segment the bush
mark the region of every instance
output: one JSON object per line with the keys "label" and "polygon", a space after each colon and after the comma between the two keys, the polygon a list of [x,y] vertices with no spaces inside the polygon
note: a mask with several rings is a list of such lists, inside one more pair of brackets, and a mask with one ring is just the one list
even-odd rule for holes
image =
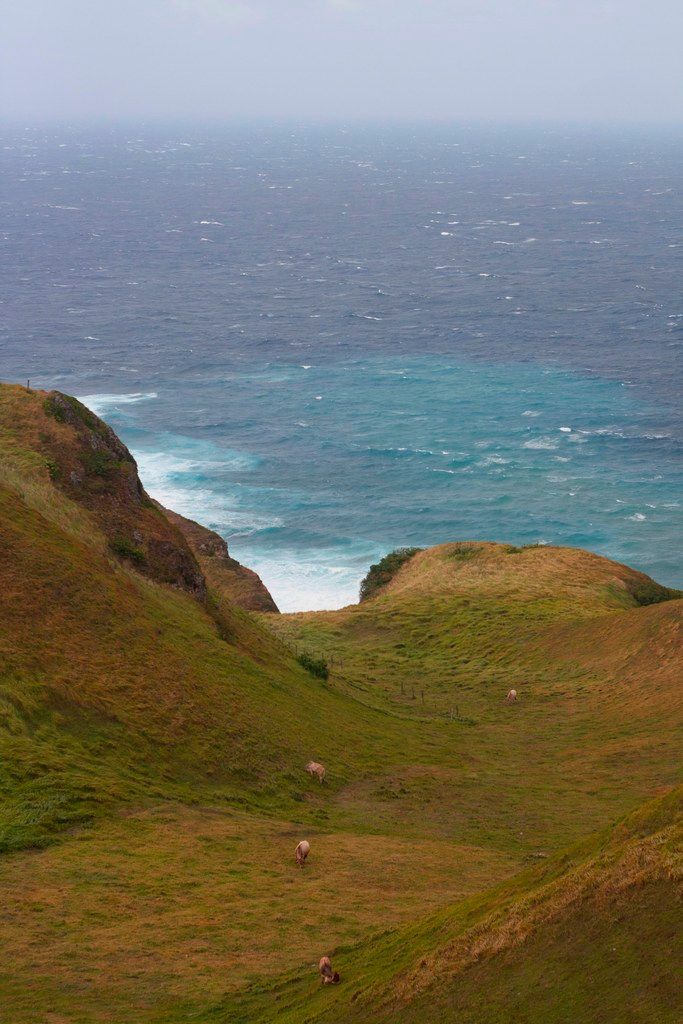
{"label": "bush", "polygon": [[452,559],[464,562],[476,557],[480,549],[474,545],[461,543],[456,543],[448,554]]}
{"label": "bush", "polygon": [[143,550],[124,538],[118,538],[110,542],[110,547],[112,551],[121,557],[128,558],[138,565],[142,563],[147,559]]}
{"label": "bush", "polygon": [[116,466],[115,461],[109,453],[98,451],[86,453],[83,459],[84,466],[88,474],[102,476],[107,476]]}
{"label": "bush", "polygon": [[414,547],[401,547],[388,554],[377,563],[371,566],[360,586],[360,601],[365,601],[373,596],[391,581],[401,567],[415,555],[424,549]]}
{"label": "bush", "polygon": [[297,659],[298,663],[312,675],[326,680],[329,675],[329,669],[326,661],[322,658],[316,658],[306,653],[302,653]]}
{"label": "bush", "polygon": [[683,597],[683,591],[678,590],[666,587],[656,583],[654,580],[646,580],[630,582],[627,585],[627,589],[638,606],[645,606],[677,599]]}

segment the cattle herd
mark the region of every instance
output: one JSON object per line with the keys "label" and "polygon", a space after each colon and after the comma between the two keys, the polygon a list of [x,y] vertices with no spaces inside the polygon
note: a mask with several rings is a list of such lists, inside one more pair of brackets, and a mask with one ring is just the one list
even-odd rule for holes
{"label": "cattle herd", "polygon": [[[337,984],[340,980],[340,974],[333,970],[329,956],[323,956],[319,962],[319,971],[322,984]],[[302,840],[297,844],[295,852],[296,867],[303,868],[310,851],[310,843],[306,840]],[[323,783],[325,776],[325,768],[320,762],[310,761],[305,766],[306,772],[313,777],[317,777],[319,782]],[[517,690],[513,688],[508,691],[505,700],[507,704],[517,701]]]}

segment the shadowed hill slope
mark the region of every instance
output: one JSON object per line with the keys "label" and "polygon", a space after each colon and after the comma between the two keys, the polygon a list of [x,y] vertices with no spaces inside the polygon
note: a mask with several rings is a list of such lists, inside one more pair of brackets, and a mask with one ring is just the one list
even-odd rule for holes
{"label": "shadowed hill slope", "polygon": [[99,528],[107,538],[112,552],[135,565],[141,573],[155,580],[177,586],[202,599],[206,593],[205,581],[182,533],[157,509],[140,482],[134,459],[110,427],[74,398],[55,391],[44,394],[13,389],[2,394],[2,411],[4,423],[11,424],[11,433],[44,460],[44,465],[55,486],[74,502],[90,511]]}

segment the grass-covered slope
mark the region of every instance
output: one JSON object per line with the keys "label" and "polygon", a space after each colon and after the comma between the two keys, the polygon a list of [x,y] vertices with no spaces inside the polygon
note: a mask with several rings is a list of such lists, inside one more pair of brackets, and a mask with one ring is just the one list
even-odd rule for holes
{"label": "grass-covered slope", "polygon": [[374,941],[338,952],[333,961],[343,978],[338,988],[321,989],[311,969],[247,990],[239,1000],[226,1002],[198,1020],[239,1024],[251,1021],[320,1024],[349,1024],[356,1021],[450,1024],[566,1024],[575,1020],[588,1024],[678,1024],[682,1008],[679,967],[683,951],[681,902],[683,877],[683,792],[680,787],[597,834],[495,888]]}
{"label": "grass-covered slope", "polygon": [[[272,628],[289,643],[326,657],[332,667],[331,684],[371,706],[409,721],[428,721],[451,730],[450,756],[419,767],[400,760],[350,786],[339,799],[363,803],[364,812],[387,828],[428,829],[469,842],[484,840],[507,849],[556,848],[651,795],[661,785],[677,782],[680,763],[682,704],[681,680],[683,601],[644,575],[600,557],[577,549],[537,547],[519,550],[498,544],[448,544],[413,555],[384,589],[368,601],[337,611],[285,615],[269,619]],[[504,702],[511,687],[519,693],[515,704]]]}
{"label": "grass-covered slope", "polygon": [[[342,776],[361,764],[384,723],[382,716],[362,720],[354,703],[322,687],[268,631],[218,593],[206,593],[201,570],[178,530],[154,506],[141,508],[134,496],[144,494],[127,458],[81,492],[82,480],[62,486],[63,471],[83,462],[84,439],[80,425],[51,415],[55,397],[4,385],[0,387],[0,850],[44,843],[68,826],[89,820],[102,804],[151,796],[213,794],[216,799],[274,801],[280,809],[296,806],[308,781],[301,768],[312,756],[343,764]],[[186,571],[170,585],[150,577],[150,561],[127,557],[112,547],[107,510],[110,506],[119,532],[125,520],[132,540],[148,553],[156,537],[168,557],[163,565],[176,564],[169,548],[175,543]],[[94,419],[85,429],[103,437],[105,431]],[[202,581],[201,587],[184,587],[187,576]],[[58,450],[63,468],[57,474],[52,461]],[[108,437],[108,450],[116,450],[116,440]]]}

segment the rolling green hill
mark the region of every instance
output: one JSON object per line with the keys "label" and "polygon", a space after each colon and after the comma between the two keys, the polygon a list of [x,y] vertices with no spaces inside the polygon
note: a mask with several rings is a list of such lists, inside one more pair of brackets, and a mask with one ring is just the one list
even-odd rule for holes
{"label": "rolling green hill", "polygon": [[[676,784],[680,759],[681,597],[629,568],[579,550],[451,543],[402,559],[362,603],[336,612],[279,615],[259,580],[232,560],[215,535],[158,507],[144,491],[131,455],[104,423],[70,397],[0,384],[0,947],[0,1006],[12,1024],[291,1019],[367,1020],[560,1021],[568,999],[584,1000],[584,1020],[654,1021],[669,997],[669,967],[658,952],[648,976],[663,995],[638,1002],[645,983],[632,964],[671,935],[675,799],[636,808]],[[614,935],[633,942],[604,974],[612,1009],[595,1017],[584,972]],[[319,992],[312,964],[339,949],[344,984]],[[621,866],[641,863],[655,865],[640,884],[616,885]],[[594,900],[596,888],[613,894],[591,916],[591,933],[581,936],[581,915]],[[305,836],[313,848],[305,871],[295,868],[292,849]],[[563,854],[567,847],[624,814],[636,816]],[[304,670],[302,654],[328,660],[327,679]],[[310,758],[327,765],[324,786],[304,773]],[[483,963],[470,955],[472,928],[482,935]],[[545,992],[544,949],[555,980]],[[519,700],[504,702],[512,686]]]}

